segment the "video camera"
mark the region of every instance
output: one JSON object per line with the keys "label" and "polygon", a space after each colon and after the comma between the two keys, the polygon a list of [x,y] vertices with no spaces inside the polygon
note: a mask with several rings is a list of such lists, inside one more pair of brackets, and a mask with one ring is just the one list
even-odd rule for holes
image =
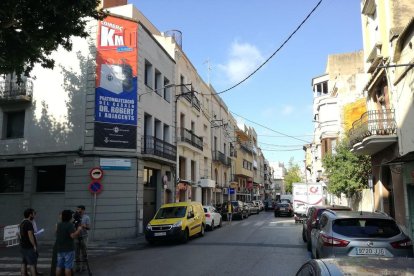
{"label": "video camera", "polygon": [[73,214],[73,223],[75,227],[76,230],[81,224],[82,218],[82,217],[80,213],[75,211]]}

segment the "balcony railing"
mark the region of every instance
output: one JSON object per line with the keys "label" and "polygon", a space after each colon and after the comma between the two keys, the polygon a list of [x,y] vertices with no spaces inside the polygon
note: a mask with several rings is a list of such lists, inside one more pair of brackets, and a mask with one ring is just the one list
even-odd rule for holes
{"label": "balcony railing", "polygon": [[0,101],[2,102],[15,101],[19,101],[30,102],[32,99],[33,87],[33,83],[31,80],[25,79],[27,80],[23,80],[19,83],[16,81],[4,81],[6,80],[0,81]]}
{"label": "balcony railing", "polygon": [[203,150],[203,139],[192,133],[193,132],[187,129],[183,128],[181,130],[181,140],[182,142],[186,142],[197,148],[201,150]]}
{"label": "balcony railing", "polygon": [[196,96],[195,97],[194,93],[188,93],[191,92],[186,86],[182,86],[181,88],[181,92],[183,96],[192,106],[193,107],[198,111],[202,110],[201,109],[201,105],[200,102]]}
{"label": "balcony railing", "polygon": [[157,156],[168,159],[169,160],[176,161],[176,148],[175,146],[155,137],[151,136],[143,136],[142,141],[142,149],[141,153],[144,154],[149,154]]}
{"label": "balcony railing", "polygon": [[246,143],[241,143],[240,145],[242,149],[248,152],[253,154],[253,148],[249,145]]}
{"label": "balcony railing", "polygon": [[375,110],[366,112],[357,121],[353,122],[352,127],[349,132],[349,136],[351,145],[355,145],[357,143],[362,142],[363,139],[370,136],[379,135],[386,136],[396,134],[397,125],[395,119],[395,113],[394,109],[386,109],[388,110],[379,111]]}

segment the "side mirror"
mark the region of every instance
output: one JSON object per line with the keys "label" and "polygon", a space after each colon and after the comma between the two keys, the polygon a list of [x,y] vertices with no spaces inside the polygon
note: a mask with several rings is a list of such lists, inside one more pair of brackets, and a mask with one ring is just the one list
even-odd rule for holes
{"label": "side mirror", "polygon": [[187,217],[188,219],[193,218],[194,218],[194,214],[195,213],[192,212],[188,213]]}

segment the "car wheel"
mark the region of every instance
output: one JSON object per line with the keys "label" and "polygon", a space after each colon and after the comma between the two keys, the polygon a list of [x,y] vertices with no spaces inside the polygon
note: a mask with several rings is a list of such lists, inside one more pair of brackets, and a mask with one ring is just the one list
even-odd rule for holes
{"label": "car wheel", "polygon": [[205,233],[205,227],[203,223],[201,226],[201,229],[199,235],[201,237],[203,237]]}
{"label": "car wheel", "polygon": [[211,229],[211,231],[213,231],[215,226],[214,224],[214,220],[213,220],[210,227]]}
{"label": "car wheel", "polygon": [[149,245],[152,245],[156,242],[153,240],[147,240],[149,239],[146,240]]}
{"label": "car wheel", "polygon": [[278,216],[276,212],[274,213],[274,217],[277,217]]}
{"label": "car wheel", "polygon": [[222,225],[222,219],[220,219],[218,227],[221,227]]}
{"label": "car wheel", "polygon": [[304,242],[307,242],[306,235],[305,236],[305,232],[306,231],[302,230],[302,238]]}
{"label": "car wheel", "polygon": [[189,233],[188,229],[185,229],[183,234],[182,241],[183,243],[187,243],[189,239]]}

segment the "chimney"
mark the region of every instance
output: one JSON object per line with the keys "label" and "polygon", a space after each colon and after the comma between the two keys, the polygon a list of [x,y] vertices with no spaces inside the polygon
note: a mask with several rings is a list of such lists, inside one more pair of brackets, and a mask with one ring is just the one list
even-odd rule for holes
{"label": "chimney", "polygon": [[118,6],[120,6],[127,5],[128,0],[101,0],[101,2],[100,7],[104,8],[104,9],[113,7]]}

